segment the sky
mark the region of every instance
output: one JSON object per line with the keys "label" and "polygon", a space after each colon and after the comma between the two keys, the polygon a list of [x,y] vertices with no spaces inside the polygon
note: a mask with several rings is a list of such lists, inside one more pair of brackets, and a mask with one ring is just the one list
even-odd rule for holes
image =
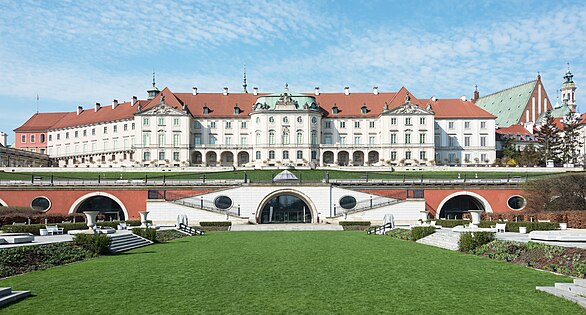
{"label": "sky", "polygon": [[89,109],[97,102],[108,105],[113,99],[128,100],[134,95],[144,100],[155,71],[158,89],[167,87],[176,92],[189,92],[194,85],[202,92],[242,91],[243,68],[246,64],[249,91],[256,86],[260,92],[281,92],[286,82],[293,92],[312,92],[316,86],[325,92],[341,92],[348,85],[351,92],[370,91],[377,85],[380,91],[396,91],[405,85],[417,98],[470,96],[476,84],[482,96],[532,80],[540,73],[550,99],[554,102],[569,61],[577,88],[578,111],[586,111],[586,102],[582,103],[580,97],[586,71],[586,3],[578,1],[462,1],[334,1],[199,0],[195,1],[72,1],[0,0],[0,130],[9,133],[9,144],[15,140],[13,131],[35,113],[38,105],[41,112],[74,111],[78,105]]}

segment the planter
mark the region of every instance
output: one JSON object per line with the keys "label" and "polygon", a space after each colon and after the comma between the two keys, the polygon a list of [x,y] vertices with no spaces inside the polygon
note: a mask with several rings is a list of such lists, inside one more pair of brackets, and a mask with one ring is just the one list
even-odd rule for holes
{"label": "planter", "polygon": [[87,211],[83,212],[86,217],[86,223],[89,229],[90,230],[94,230],[94,229],[96,225],[96,217],[99,212],[100,211]]}
{"label": "planter", "polygon": [[469,210],[468,212],[470,213],[471,217],[471,223],[474,225],[478,226],[480,223],[480,217],[483,210]]}
{"label": "planter", "polygon": [[149,212],[147,211],[141,211],[140,213],[139,211],[141,222],[141,227],[147,227],[147,217]]}
{"label": "planter", "polygon": [[559,223],[560,230],[566,230],[567,228],[567,223]]}
{"label": "planter", "polygon": [[527,227],[519,227],[519,233],[522,234],[526,234],[527,232]]}

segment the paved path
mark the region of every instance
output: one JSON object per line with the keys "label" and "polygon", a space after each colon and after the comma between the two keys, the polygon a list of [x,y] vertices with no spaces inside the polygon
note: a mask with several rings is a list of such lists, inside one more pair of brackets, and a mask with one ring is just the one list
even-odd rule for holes
{"label": "paved path", "polygon": [[[512,232],[506,232],[504,233],[497,233],[496,238],[500,240],[504,240],[522,242],[529,242],[529,241],[542,243],[550,245],[554,245],[566,247],[574,247],[579,248],[586,249],[586,242],[556,242],[548,241],[532,240],[529,238],[529,234],[523,234]],[[567,233],[576,233],[576,231],[568,228]],[[583,232],[583,230],[576,230],[579,232]]]}
{"label": "paved path", "polygon": [[234,225],[231,227],[231,231],[339,231],[344,230],[342,226],[330,224],[251,224],[247,225]]}

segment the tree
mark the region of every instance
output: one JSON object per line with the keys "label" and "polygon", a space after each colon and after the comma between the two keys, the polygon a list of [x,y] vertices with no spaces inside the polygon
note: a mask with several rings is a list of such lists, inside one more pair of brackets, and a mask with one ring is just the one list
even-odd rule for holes
{"label": "tree", "polygon": [[524,149],[522,151],[519,158],[519,162],[521,165],[525,165],[534,166],[538,164],[540,159],[540,154],[536,149],[532,142],[531,144],[526,145]]}
{"label": "tree", "polygon": [[526,185],[525,188],[528,193],[527,198],[527,203],[529,208],[534,211],[561,211],[586,210],[586,175],[569,174],[567,175],[551,176],[541,179],[529,181]]}
{"label": "tree", "polygon": [[560,149],[561,142],[560,131],[555,125],[555,123],[550,111],[546,111],[543,122],[538,132],[537,137],[541,145],[539,152],[541,157],[542,163],[546,164],[548,160],[559,161]]}
{"label": "tree", "polygon": [[563,118],[563,124],[564,128],[561,146],[561,158],[564,163],[576,163],[579,152],[578,150],[581,145],[578,129],[580,122],[580,115],[574,112],[570,112]]}

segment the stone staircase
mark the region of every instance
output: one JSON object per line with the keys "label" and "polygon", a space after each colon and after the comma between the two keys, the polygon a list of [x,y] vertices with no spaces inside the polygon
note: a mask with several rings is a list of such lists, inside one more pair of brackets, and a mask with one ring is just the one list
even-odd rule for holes
{"label": "stone staircase", "polygon": [[4,288],[0,288],[0,308],[4,306],[18,301],[27,297],[31,295],[30,291],[12,291],[12,287],[2,287]]}
{"label": "stone staircase", "polygon": [[536,289],[565,299],[574,302],[578,304],[584,308],[586,308],[586,279],[574,279],[574,283],[555,283],[554,287],[537,286]]}
{"label": "stone staircase", "polygon": [[153,242],[144,238],[139,236],[132,233],[117,235],[111,236],[112,242],[110,246],[110,251],[113,253],[117,253],[122,252],[141,247],[153,244]]}
{"label": "stone staircase", "polygon": [[438,229],[435,233],[421,239],[417,240],[417,243],[433,246],[454,251],[456,251],[459,249],[458,242],[460,238],[460,234],[449,230],[444,230]]}

